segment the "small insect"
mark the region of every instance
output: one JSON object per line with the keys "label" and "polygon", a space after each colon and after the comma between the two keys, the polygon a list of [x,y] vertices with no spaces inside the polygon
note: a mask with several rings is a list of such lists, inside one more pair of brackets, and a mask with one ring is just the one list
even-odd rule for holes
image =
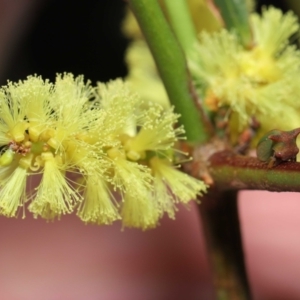
{"label": "small insect", "polygon": [[289,161],[296,161],[296,157],[300,149],[297,147],[296,140],[297,137],[300,132],[300,128],[295,129],[290,131],[283,131],[275,129],[270,131],[263,136],[258,143],[256,150],[257,154],[257,158],[261,161],[268,162],[268,168],[273,167],[275,163],[278,164],[282,162]]}

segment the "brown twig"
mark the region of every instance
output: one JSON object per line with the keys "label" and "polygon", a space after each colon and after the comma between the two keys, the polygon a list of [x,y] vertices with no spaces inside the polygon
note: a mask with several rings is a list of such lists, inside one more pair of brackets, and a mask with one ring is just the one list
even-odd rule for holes
{"label": "brown twig", "polygon": [[300,163],[288,161],[289,162],[283,162],[271,168],[268,168],[268,163],[259,161],[258,158],[239,155],[236,154],[231,151],[226,150],[224,151],[214,153],[210,158],[208,164],[208,169],[213,181],[213,186],[219,190],[240,190],[244,189],[257,190],[264,190],[281,192],[289,191],[300,192]]}
{"label": "brown twig", "polygon": [[211,192],[203,198],[199,209],[201,214],[203,226],[206,238],[206,243],[208,250],[208,254],[212,265],[213,281],[215,287],[216,299],[229,300],[251,299],[244,259],[240,228],[237,205],[237,191],[226,191],[224,192]]}

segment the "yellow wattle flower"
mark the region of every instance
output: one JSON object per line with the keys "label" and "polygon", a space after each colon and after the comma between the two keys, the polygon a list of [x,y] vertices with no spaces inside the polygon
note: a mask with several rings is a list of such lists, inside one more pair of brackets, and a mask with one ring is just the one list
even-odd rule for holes
{"label": "yellow wattle flower", "polygon": [[[76,211],[79,218],[85,223],[102,224],[110,224],[120,219],[124,226],[146,229],[155,227],[165,212],[173,219],[176,209],[175,202],[182,202],[186,203],[205,189],[201,181],[191,189],[190,181],[185,181],[189,186],[189,200],[181,194],[175,186],[176,194],[181,196],[172,204],[172,213],[162,199],[156,200],[156,188],[162,190],[162,184],[167,184],[166,190],[173,187],[167,182],[162,182],[158,185],[150,161],[157,156],[167,157],[171,163],[175,158],[176,151],[175,146],[178,140],[183,138],[184,128],[174,126],[179,116],[170,108],[166,110],[158,104],[144,104],[137,95],[131,92],[127,84],[119,79],[105,84],[100,82],[96,88],[84,81],[83,76],[75,77],[68,73],[57,76],[54,84],[35,76],[30,76],[24,81],[9,84],[0,89],[0,140],[2,148],[0,159],[0,214],[9,217],[17,216],[19,208],[25,209],[25,201],[29,210],[34,216],[51,220]],[[27,181],[34,177],[37,173],[42,175],[40,183],[33,191],[26,192]],[[178,170],[172,175],[176,177],[181,178]],[[68,178],[66,174],[73,174],[73,179]],[[171,198],[169,194],[165,193],[168,202]]]}
{"label": "yellow wattle flower", "polygon": [[143,190],[139,190],[141,186],[137,185],[127,190],[124,198],[124,202],[121,210],[122,222],[123,226],[130,227],[140,228],[144,230],[156,227],[158,225],[159,217],[160,217],[158,209],[155,202],[150,200],[154,200],[150,197],[149,191]]}
{"label": "yellow wattle flower", "polygon": [[114,158],[114,164],[115,174],[113,181],[118,188],[120,189],[122,197],[122,202],[121,213],[123,225],[129,227],[138,227],[144,229],[155,227],[158,220],[158,212],[154,202],[151,198],[152,188],[153,190],[151,172],[146,166],[140,165],[129,161],[124,158],[119,156]]}
{"label": "yellow wattle flower", "polygon": [[103,178],[96,174],[87,177],[86,182],[86,186],[84,195],[84,199],[79,205],[77,214],[81,220],[87,223],[92,223],[100,225],[105,224],[105,225],[112,224],[114,221],[122,219],[121,218],[118,211],[118,204],[113,195],[109,190],[109,189]]}
{"label": "yellow wattle flower", "polygon": [[1,189],[0,192],[0,214],[9,217],[15,217],[17,214],[19,208],[23,206],[26,200],[26,190],[27,170],[20,166],[15,168],[13,173],[0,184]]}
{"label": "yellow wattle flower", "polygon": [[[190,60],[190,65],[195,79],[204,97],[208,110],[216,111],[221,108],[226,108],[229,113],[225,116],[236,120],[235,131],[240,130],[248,126],[254,116],[262,125],[261,130],[266,131],[274,127],[274,121],[288,105],[292,111],[289,116],[294,118],[299,110],[299,104],[300,79],[299,75],[300,63],[300,52],[293,46],[289,45],[289,38],[299,30],[299,25],[295,16],[291,13],[284,14],[279,10],[271,7],[263,11],[262,16],[251,14],[250,21],[253,33],[253,46],[250,50],[242,47],[234,33],[223,30],[215,34],[202,33],[198,44]],[[275,125],[279,128],[286,130],[299,126],[299,117],[287,123],[284,117]]]}
{"label": "yellow wattle flower", "polygon": [[148,150],[157,152],[171,149],[174,147],[174,143],[180,138],[183,138],[184,130],[182,126],[173,129],[173,125],[177,122],[179,115],[173,112],[173,107],[166,110],[162,107],[154,103],[149,105],[147,110],[139,117],[138,124],[142,127],[137,134],[125,143],[125,150],[140,153]]}
{"label": "yellow wattle flower", "polygon": [[[168,186],[174,197],[174,202],[188,203],[191,199],[196,198],[197,195],[201,196],[203,192],[206,192],[207,187],[204,182],[198,180],[178,170],[171,165],[170,162],[165,159],[161,159],[157,157],[153,157],[150,162],[152,171],[156,180],[161,180],[166,186],[166,195]],[[162,202],[165,200],[161,199],[159,200]]]}
{"label": "yellow wattle flower", "polygon": [[72,212],[74,207],[81,199],[80,195],[71,187],[69,185],[64,175],[59,168],[59,166],[54,156],[51,152],[44,152],[41,156],[41,160],[44,167],[42,180],[38,188],[35,198],[28,208],[33,213],[35,217],[40,216],[46,219],[51,219],[56,215],[59,219],[61,215],[67,214]]}

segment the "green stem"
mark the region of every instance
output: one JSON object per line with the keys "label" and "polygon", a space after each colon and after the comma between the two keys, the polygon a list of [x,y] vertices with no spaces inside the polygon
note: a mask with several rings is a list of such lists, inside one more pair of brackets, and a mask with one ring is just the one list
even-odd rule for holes
{"label": "green stem", "polygon": [[185,0],[164,0],[167,10],[168,15],[173,29],[180,43],[186,54],[190,51],[194,44],[197,39],[197,34],[190,15],[188,8],[187,1]]}
{"label": "green stem", "polygon": [[202,143],[208,140],[209,136],[208,131],[209,124],[206,120],[204,115],[196,105],[199,102],[193,88],[190,76],[188,71],[184,54],[162,12],[157,0],[128,0],[129,3],[143,32],[151,51],[171,102],[175,106],[175,110],[181,115],[179,121],[184,125],[188,141],[194,143]]}
{"label": "green stem", "polygon": [[285,162],[271,168],[268,168],[268,163],[259,161],[257,158],[237,155],[229,151],[221,151],[223,152],[218,152],[211,156],[209,160],[209,170],[214,182],[214,186],[220,190],[240,190],[244,189],[265,190],[281,192],[286,191],[300,192],[300,163],[292,162]]}
{"label": "green stem", "polygon": [[237,202],[237,191],[215,192],[212,191],[202,199],[199,208],[201,214],[204,232],[206,237],[206,242],[208,250],[208,255],[212,265],[213,281],[216,294],[216,299],[220,300],[245,299],[251,299],[244,260],[242,243],[239,220]]}

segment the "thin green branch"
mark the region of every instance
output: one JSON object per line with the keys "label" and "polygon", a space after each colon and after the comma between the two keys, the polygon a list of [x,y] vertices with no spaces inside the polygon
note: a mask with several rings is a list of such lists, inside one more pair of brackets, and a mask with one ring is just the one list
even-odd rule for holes
{"label": "thin green branch", "polygon": [[185,0],[164,0],[167,10],[168,15],[170,19],[171,25],[180,43],[187,55],[197,39],[197,35],[196,30],[193,24],[188,8],[187,1]]}
{"label": "thin green branch", "polygon": [[214,182],[214,186],[219,190],[240,190],[244,189],[265,190],[281,192],[288,191],[300,192],[300,163],[292,162],[285,162],[271,168],[268,168],[268,163],[259,161],[257,158],[237,155],[229,151],[222,151],[214,154],[209,160],[209,170]]}
{"label": "thin green branch", "polygon": [[179,121],[184,125],[188,141],[194,143],[202,143],[208,140],[209,136],[207,129],[209,126],[205,119],[204,114],[200,112],[196,105],[198,99],[195,93],[192,85],[190,76],[188,71],[184,54],[162,12],[157,0],[129,0],[130,6],[143,32],[151,51],[171,102],[175,107],[175,109],[181,116]]}

